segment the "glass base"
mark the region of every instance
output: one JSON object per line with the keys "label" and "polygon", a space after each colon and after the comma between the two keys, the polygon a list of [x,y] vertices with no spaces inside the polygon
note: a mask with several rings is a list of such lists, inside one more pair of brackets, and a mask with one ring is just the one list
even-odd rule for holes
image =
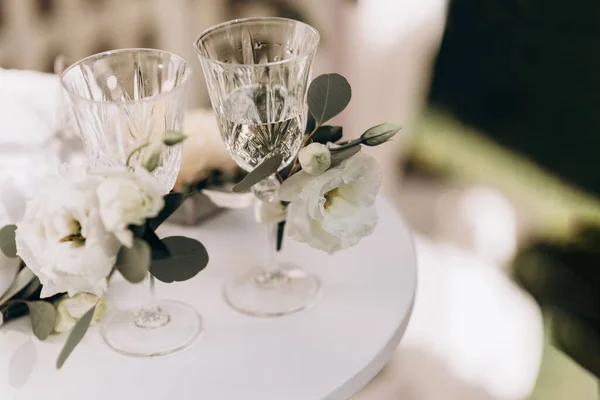
{"label": "glass base", "polygon": [[268,272],[260,268],[255,268],[226,282],[224,288],[224,298],[231,307],[244,314],[261,317],[270,317],[283,316],[303,310],[315,304],[320,290],[320,282],[317,277],[292,264],[281,263],[278,271]]}
{"label": "glass base", "polygon": [[186,348],[195,342],[202,332],[202,319],[195,309],[184,303],[172,300],[156,300],[153,308],[145,310],[135,310],[117,311],[110,315],[102,327],[102,335],[105,342],[113,349],[121,354],[138,357],[151,357],[169,354]]}

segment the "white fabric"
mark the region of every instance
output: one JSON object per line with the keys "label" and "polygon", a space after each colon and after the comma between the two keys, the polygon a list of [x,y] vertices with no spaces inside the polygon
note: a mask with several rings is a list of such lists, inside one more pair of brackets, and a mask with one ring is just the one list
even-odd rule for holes
{"label": "white fabric", "polygon": [[59,126],[57,103],[59,91],[59,81],[57,76],[38,72],[0,69],[0,120],[2,124],[0,128],[0,226],[19,221],[24,211],[24,199],[33,195],[41,178],[58,165],[58,155],[56,151],[46,151],[53,145],[50,141]]}
{"label": "white fabric", "polygon": [[57,127],[58,115],[56,106],[59,93],[59,79],[56,75],[24,70],[6,70],[0,69],[0,114],[2,122],[0,130],[0,144],[15,143],[29,145],[36,144],[41,145],[50,138]]}

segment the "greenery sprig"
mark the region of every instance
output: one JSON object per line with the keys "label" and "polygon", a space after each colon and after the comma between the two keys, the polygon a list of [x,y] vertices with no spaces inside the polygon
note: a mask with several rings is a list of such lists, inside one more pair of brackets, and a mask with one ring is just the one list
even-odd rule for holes
{"label": "greenery sprig", "polygon": [[[164,207],[156,217],[147,220],[143,226],[130,226],[135,237],[133,246],[129,248],[123,246],[118,253],[116,262],[112,272],[117,271],[129,282],[138,283],[144,280],[148,273],[160,281],[168,283],[188,280],[195,276],[207,266],[209,259],[208,253],[203,244],[194,239],[177,236],[160,239],[154,231],[183,204],[187,196],[181,193],[171,193],[164,196]],[[9,288],[0,298],[0,321],[19,317],[26,314],[30,315],[34,336],[43,341],[53,332],[57,317],[55,302],[63,296],[60,294],[47,299],[40,299],[41,283],[30,269],[23,265]],[[141,166],[151,172],[157,168],[164,148],[181,143],[186,137],[183,133],[168,131],[159,140],[142,144],[133,150],[126,159],[126,166],[131,167],[132,158],[143,150],[147,148]],[[69,356],[84,337],[91,323],[98,302],[78,320],[68,336],[57,360],[56,367],[60,369]],[[0,249],[6,257],[17,258],[16,239],[16,225],[9,225],[0,229]]]}
{"label": "greenery sprig", "polygon": [[[338,165],[347,158],[351,157],[359,151],[361,145],[376,146],[389,141],[402,127],[392,123],[383,123],[370,128],[362,134],[359,138],[334,145],[343,138],[343,128],[339,126],[322,125],[344,111],[352,97],[351,87],[347,80],[341,75],[334,73],[320,75],[312,81],[308,89],[307,98],[309,111],[315,121],[314,128],[307,133],[301,145],[301,149],[313,141],[324,144],[331,143],[330,149],[332,158],[332,166]],[[283,158],[281,154],[273,153],[265,159],[239,183],[232,190],[238,193],[248,191],[252,186],[271,175],[277,173],[278,179],[282,182],[298,172],[300,168],[297,154],[291,165],[279,172]]]}

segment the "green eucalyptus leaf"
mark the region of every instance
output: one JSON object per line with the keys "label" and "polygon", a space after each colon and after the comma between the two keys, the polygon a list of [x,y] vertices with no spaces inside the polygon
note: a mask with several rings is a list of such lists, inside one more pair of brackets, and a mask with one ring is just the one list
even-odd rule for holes
{"label": "green eucalyptus leaf", "polygon": [[[22,300],[27,300],[39,291],[42,285],[40,281],[36,276],[22,291],[18,293],[18,298]],[[38,294],[38,299],[39,297],[39,292]]]}
{"label": "green eucalyptus leaf", "polygon": [[150,266],[151,256],[151,252],[150,247],[144,240],[136,238],[131,248],[127,248],[126,246],[122,246],[117,256],[116,268],[126,280],[132,283],[138,283],[144,280],[147,275]]}
{"label": "green eucalyptus leaf", "polygon": [[252,171],[240,182],[233,187],[233,192],[238,193],[247,191],[254,185],[264,179],[277,172],[283,160],[283,155],[276,153],[269,157],[265,158],[261,164],[260,164]]}
{"label": "green eucalyptus leaf", "polygon": [[56,317],[56,311],[53,305],[46,301],[34,301],[32,302],[25,302],[29,310],[34,334],[39,340],[45,340],[54,329]]}
{"label": "green eucalyptus leaf", "polygon": [[163,282],[169,283],[177,281],[184,281],[192,278],[207,266],[209,259],[208,253],[205,247],[199,241],[186,237],[175,236],[161,239],[168,249],[171,255],[171,257],[152,260],[150,272],[155,278]]}
{"label": "green eucalyptus leaf", "polygon": [[331,149],[331,164],[330,169],[339,165],[345,160],[353,156],[358,153],[361,149],[360,145],[350,147],[339,150]]}
{"label": "green eucalyptus leaf", "polygon": [[313,142],[317,142],[319,143],[326,144],[329,142],[334,143],[341,139],[343,135],[343,128],[339,126],[334,126],[326,125],[318,128],[311,138]]}
{"label": "green eucalyptus leaf", "polygon": [[167,258],[171,256],[169,250],[160,238],[156,234],[153,230],[147,229],[143,237],[143,239],[147,242],[151,249],[151,260],[158,259]]}
{"label": "green eucalyptus leaf", "polygon": [[0,312],[3,316],[0,316],[0,321],[6,322],[12,319],[19,318],[28,314],[29,310],[25,302],[19,301],[10,302],[0,307]]}
{"label": "green eucalyptus leaf", "polygon": [[73,328],[70,333],[58,357],[56,365],[57,369],[60,369],[64,364],[66,360],[76,347],[81,341],[85,335],[91,323],[96,307],[95,305],[85,313],[82,318],[78,320]]}
{"label": "green eucalyptus leaf", "polygon": [[0,305],[5,303],[22,290],[36,277],[34,273],[28,268],[24,266],[19,272],[6,292],[0,298]]}
{"label": "green eucalyptus leaf", "polygon": [[5,256],[13,258],[17,256],[16,242],[15,238],[15,234],[17,227],[16,225],[12,224],[3,227],[0,231],[0,249],[4,254]]}
{"label": "green eucalyptus leaf", "polygon": [[177,192],[173,192],[166,195],[164,197],[165,204],[163,208],[157,216],[149,220],[148,221],[148,225],[151,229],[155,230],[182,205],[185,200],[186,200],[187,196],[182,193]]}
{"label": "green eucalyptus leaf", "polygon": [[351,98],[351,88],[349,83],[343,76],[334,73],[321,75],[313,80],[310,85],[308,91],[308,104],[309,110],[319,125],[329,120],[337,115],[346,108]]}
{"label": "green eucalyptus leaf", "polygon": [[184,133],[175,131],[167,131],[163,137],[163,143],[168,146],[172,146],[177,144],[183,142],[187,137]]}
{"label": "green eucalyptus leaf", "polygon": [[375,126],[369,129],[361,135],[361,139],[362,143],[368,146],[376,146],[384,143],[392,138],[401,128],[399,125],[391,123],[386,122]]}
{"label": "green eucalyptus leaf", "polygon": [[598,323],[591,318],[586,319],[571,313],[555,308],[551,313],[552,338],[554,345],[574,360],[581,366],[596,376],[600,376],[600,334],[598,331]]}

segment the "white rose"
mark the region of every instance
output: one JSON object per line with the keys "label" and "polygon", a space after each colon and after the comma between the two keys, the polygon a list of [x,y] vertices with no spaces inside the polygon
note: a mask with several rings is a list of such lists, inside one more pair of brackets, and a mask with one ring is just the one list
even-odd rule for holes
{"label": "white rose", "polygon": [[86,312],[96,304],[96,307],[93,316],[92,323],[96,323],[100,322],[106,312],[107,308],[105,300],[89,293],[79,293],[72,297],[66,295],[60,298],[55,305],[57,311],[54,330],[57,334],[70,331]]}
{"label": "white rose", "polygon": [[228,172],[235,171],[238,167],[227,151],[221,137],[219,128],[212,110],[208,109],[199,109],[186,114],[184,132],[188,138],[183,142],[182,159],[181,167],[175,187],[178,190],[182,190],[184,186],[198,182],[207,177],[211,171],[216,170]]}
{"label": "white rose", "polygon": [[105,228],[116,236],[122,244],[128,247],[132,247],[134,237],[128,225],[143,225],[147,219],[157,216],[164,206],[163,191],[159,182],[145,169],[141,168],[132,171],[120,169],[111,172],[104,172],[105,178],[96,191],[99,201],[100,215]]}
{"label": "white rose", "polygon": [[290,202],[288,208],[287,229],[288,235],[315,248],[331,253],[356,245],[362,237],[372,234],[377,222],[377,214],[373,204],[381,184],[381,174],[379,166],[375,159],[360,152],[319,176],[312,176],[303,171],[297,173],[283,183],[279,191],[279,199]]}
{"label": "white rose", "polygon": [[320,175],[326,171],[331,165],[331,153],[327,146],[323,144],[314,142],[301,149],[298,155],[298,159],[302,168],[302,170],[311,175],[316,176]]}
{"label": "white rose", "polygon": [[81,292],[93,293],[99,296],[103,294],[107,287],[107,277],[114,265],[120,245],[114,236],[105,230],[100,216],[96,191],[101,179],[97,177],[68,173],[64,175],[47,178],[36,197],[27,203],[24,219],[17,225],[16,237],[17,253],[28,267],[36,274],[43,286],[40,297],[48,297],[58,293],[67,292],[71,295]]}

